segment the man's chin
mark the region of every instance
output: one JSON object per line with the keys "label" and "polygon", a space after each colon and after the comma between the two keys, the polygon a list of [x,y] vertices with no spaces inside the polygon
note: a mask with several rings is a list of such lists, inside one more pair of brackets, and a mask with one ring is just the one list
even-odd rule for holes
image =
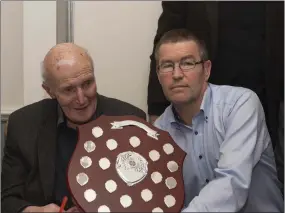
{"label": "man's chin", "polygon": [[83,111],[75,112],[73,113],[73,117],[68,119],[71,121],[69,122],[75,123],[73,124],[80,125],[85,124],[89,122],[93,119],[94,111],[91,107],[90,105],[89,107],[88,107]]}
{"label": "man's chin", "polygon": [[91,120],[92,122],[92,115],[91,117],[89,116],[85,118],[76,118],[68,119],[69,121],[70,122],[76,125],[82,125],[90,122]]}
{"label": "man's chin", "polygon": [[172,97],[170,100],[172,104],[177,105],[179,105],[189,103],[189,98],[183,97]]}

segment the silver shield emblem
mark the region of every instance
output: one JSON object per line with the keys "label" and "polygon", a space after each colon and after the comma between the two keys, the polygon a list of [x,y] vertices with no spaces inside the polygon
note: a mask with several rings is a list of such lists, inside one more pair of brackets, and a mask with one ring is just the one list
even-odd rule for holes
{"label": "silver shield emblem", "polygon": [[129,186],[131,186],[136,184],[143,180],[146,176],[148,171],[148,163],[146,159],[138,153],[130,151],[125,152],[121,153],[117,156],[116,165],[116,169],[118,174],[123,181]]}

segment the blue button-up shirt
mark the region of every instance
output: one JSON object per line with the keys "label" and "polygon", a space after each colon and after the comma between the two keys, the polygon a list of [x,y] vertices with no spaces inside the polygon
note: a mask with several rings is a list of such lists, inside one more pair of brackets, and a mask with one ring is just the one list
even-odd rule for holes
{"label": "blue button-up shirt", "polygon": [[264,112],[258,97],[253,91],[244,88],[209,84],[203,98],[199,113],[193,118],[191,126],[183,125],[176,116],[172,105],[170,105],[160,117],[156,121],[154,125],[159,128],[168,132],[181,149],[187,153],[183,166],[183,172],[185,191],[185,202],[183,212],[247,212],[251,211],[256,212],[284,212],[282,195],[280,189],[280,183],[277,177],[274,155],[270,138],[266,124]]}

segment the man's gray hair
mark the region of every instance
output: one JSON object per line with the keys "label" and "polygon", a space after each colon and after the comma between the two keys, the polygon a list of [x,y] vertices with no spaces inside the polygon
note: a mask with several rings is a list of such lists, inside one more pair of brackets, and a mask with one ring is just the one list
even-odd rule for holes
{"label": "man's gray hair", "polygon": [[44,62],[43,60],[40,64],[41,73],[42,81],[44,84],[46,83],[47,79],[47,73],[44,63]]}
{"label": "man's gray hair", "polygon": [[208,60],[209,60],[208,53],[206,46],[204,41],[200,39],[195,35],[193,33],[186,29],[174,29],[165,33],[161,38],[157,44],[155,48],[155,58],[157,62],[159,58],[159,51],[160,47],[164,44],[171,43],[175,43],[187,41],[193,41],[198,45],[200,53],[201,60],[205,61]]}

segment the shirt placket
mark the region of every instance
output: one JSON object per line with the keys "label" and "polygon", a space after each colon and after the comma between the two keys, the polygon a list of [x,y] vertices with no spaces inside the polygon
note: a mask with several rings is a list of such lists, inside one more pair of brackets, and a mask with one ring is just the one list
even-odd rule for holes
{"label": "shirt placket", "polygon": [[199,182],[201,187],[205,186],[210,180],[207,170],[208,170],[207,162],[206,162],[204,146],[203,147],[204,139],[204,131],[203,131],[206,120],[205,120],[203,115],[201,113],[200,115],[193,119],[193,132],[192,136],[194,144],[193,142],[193,144],[195,152],[193,153],[197,163],[199,172]]}

